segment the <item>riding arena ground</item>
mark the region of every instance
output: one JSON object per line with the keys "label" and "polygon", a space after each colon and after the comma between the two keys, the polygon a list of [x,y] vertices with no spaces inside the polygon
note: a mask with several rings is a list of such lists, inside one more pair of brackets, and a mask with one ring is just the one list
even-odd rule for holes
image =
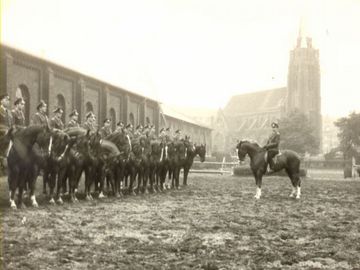
{"label": "riding arena ground", "polygon": [[[290,180],[286,177],[266,176],[263,181],[263,194],[260,200],[254,200],[255,185],[253,177],[238,177],[227,175],[189,174],[189,186],[176,190],[168,190],[162,193],[123,197],[119,199],[111,197],[89,201],[81,200],[72,204],[65,200],[65,204],[52,206],[46,202],[44,195],[38,195],[39,208],[28,207],[24,209],[10,210],[8,203],[8,190],[6,178],[1,178],[0,193],[1,225],[1,264],[3,269],[297,269],[360,269],[360,179],[345,180],[339,175],[315,173],[302,180],[302,198],[298,200],[288,197],[291,191]],[[40,177],[37,182],[37,194],[42,190],[42,181]]]}

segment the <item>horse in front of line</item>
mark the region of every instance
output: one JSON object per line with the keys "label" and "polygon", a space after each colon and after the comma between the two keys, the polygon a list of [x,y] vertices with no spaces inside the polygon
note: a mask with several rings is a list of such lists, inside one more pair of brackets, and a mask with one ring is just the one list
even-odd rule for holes
{"label": "horse in front of line", "polygon": [[[262,177],[266,173],[268,164],[267,159],[267,151],[263,148],[259,146],[256,142],[252,142],[245,140],[238,142],[236,147],[238,155],[239,161],[243,161],[248,154],[250,158],[250,167],[255,178],[257,188],[256,189],[256,193],[254,197],[258,200],[261,196]],[[275,157],[276,159],[274,170],[275,172],[284,169],[291,180],[292,186],[292,191],[289,197],[295,197],[296,199],[300,199],[301,191],[300,166],[300,159],[299,155],[295,152],[291,150],[282,150],[280,154]]]}

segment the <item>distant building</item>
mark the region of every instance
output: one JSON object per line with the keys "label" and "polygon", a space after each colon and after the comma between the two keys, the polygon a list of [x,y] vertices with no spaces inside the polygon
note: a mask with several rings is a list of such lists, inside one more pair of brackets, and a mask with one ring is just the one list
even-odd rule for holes
{"label": "distant building", "polygon": [[[52,62],[1,44],[1,86],[0,93],[7,92],[11,99],[11,105],[17,97],[23,97],[26,102],[25,111],[26,125],[36,111],[36,107],[40,100],[44,100],[48,105],[48,112],[51,117],[55,107],[61,107],[64,111],[62,122],[68,123],[70,112],[75,108],[79,113],[79,121],[83,122],[87,112],[93,111],[97,119],[97,124],[101,127],[103,120],[108,117],[112,119],[113,129],[117,122],[131,123],[135,126],[139,124],[154,124],[158,133],[160,126],[170,125],[173,129],[181,128],[184,134],[189,135],[195,143],[207,143],[209,154],[211,147],[211,128],[210,128],[180,114],[173,113],[170,108],[166,108],[163,114],[158,101],[140,95],[96,78],[85,75],[79,72]],[[167,119],[165,124],[163,118]]]}
{"label": "distant building", "polygon": [[164,104],[161,104],[161,108],[160,127],[166,128],[170,127],[173,132],[178,129],[182,130],[182,134],[190,136],[191,141],[197,144],[206,144],[206,149],[207,155],[211,155],[212,145],[212,136],[211,134],[212,130],[210,127],[200,123],[192,118],[187,116],[173,108]]}
{"label": "distant building", "polygon": [[322,128],[321,107],[319,53],[318,50],[313,48],[312,41],[310,37],[303,38],[300,31],[296,47],[290,51],[290,56],[287,87],[280,88],[233,96],[223,110],[219,111],[215,124],[221,128],[214,127],[213,147],[225,151],[233,151],[237,140],[246,138],[256,140],[259,144],[264,144],[270,133],[270,125],[272,121],[276,121],[290,112],[294,110],[298,110],[308,116],[311,123],[314,128],[314,134],[321,143],[322,137]]}

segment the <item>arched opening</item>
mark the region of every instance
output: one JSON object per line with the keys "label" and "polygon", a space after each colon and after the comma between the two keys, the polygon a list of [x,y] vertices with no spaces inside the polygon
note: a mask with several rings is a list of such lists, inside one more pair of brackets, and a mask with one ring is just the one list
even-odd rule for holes
{"label": "arched opening", "polygon": [[85,114],[91,111],[93,112],[93,106],[91,102],[87,102],[85,105]]}
{"label": "arched opening", "polygon": [[30,96],[28,87],[24,84],[20,84],[17,89],[15,94],[15,98],[23,98],[25,101],[25,106],[24,110],[25,122],[26,125],[29,125],[30,121]]}
{"label": "arched opening", "polygon": [[114,108],[110,108],[109,112],[109,116],[111,119],[112,130],[115,130],[117,121],[116,119],[116,115],[115,110]]}
{"label": "arched opening", "polygon": [[56,97],[56,105],[54,106],[62,108],[64,112],[62,115],[61,119],[63,123],[65,123],[66,109],[66,105],[64,96],[60,94],[59,93]]}
{"label": "arched opening", "polygon": [[[146,123],[144,124],[149,125],[150,125],[150,118],[148,117],[146,117]],[[164,124],[165,126],[165,123]]]}
{"label": "arched opening", "polygon": [[134,117],[133,113],[130,113],[129,116],[129,123],[130,123],[134,126],[135,125],[134,121]]}

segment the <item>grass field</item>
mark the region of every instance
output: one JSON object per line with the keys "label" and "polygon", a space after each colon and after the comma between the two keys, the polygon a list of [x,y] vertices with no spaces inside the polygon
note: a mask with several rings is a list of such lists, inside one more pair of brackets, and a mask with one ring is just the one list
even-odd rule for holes
{"label": "grass field", "polygon": [[124,197],[120,199],[110,198],[89,202],[81,201],[76,204],[66,203],[62,206],[48,206],[41,194],[38,200],[40,204],[39,209],[29,208],[14,211],[9,209],[7,202],[8,198],[7,185],[4,178],[1,179],[0,194],[2,233],[2,246],[1,261],[4,269],[360,269],[360,180],[344,180],[336,174],[313,172],[309,178],[303,180],[301,200],[296,200],[288,198],[291,188],[289,179],[278,177],[266,177],[263,182],[263,196],[258,202],[253,199],[255,187],[253,178],[198,174],[190,175],[189,186],[183,189],[148,195]]}

